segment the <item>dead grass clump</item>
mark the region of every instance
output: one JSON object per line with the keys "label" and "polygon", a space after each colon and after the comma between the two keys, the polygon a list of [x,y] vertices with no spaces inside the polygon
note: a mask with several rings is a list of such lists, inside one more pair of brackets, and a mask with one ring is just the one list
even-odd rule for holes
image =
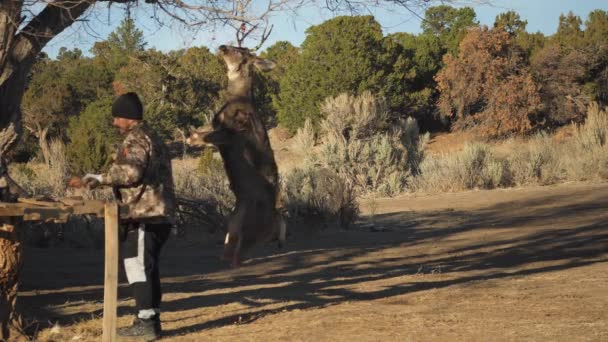
{"label": "dead grass clump", "polygon": [[502,160],[496,158],[487,144],[481,143],[473,143],[471,144],[465,144],[464,149],[458,153],[427,157],[420,165],[420,174],[412,179],[411,185],[414,191],[429,192],[442,192],[459,191],[469,189],[489,189],[501,186],[508,185],[510,181],[508,165]]}
{"label": "dead grass clump", "polygon": [[[101,340],[102,332],[102,327],[99,319],[84,319],[68,326],[62,326],[57,323],[48,322],[47,324],[53,324],[37,333],[34,340],[40,342],[52,342],[75,341],[97,341]],[[43,326],[41,321],[38,325]]]}
{"label": "dead grass clump", "polygon": [[305,157],[309,156],[315,145],[316,134],[315,133],[314,128],[310,120],[306,119],[304,126],[302,128],[298,128],[296,135],[293,138],[291,142],[291,147],[294,152],[299,155]]}
{"label": "dead grass clump", "polygon": [[305,169],[295,169],[286,176],[283,188],[283,197],[288,216],[290,227],[316,227],[320,229],[324,227],[335,226],[347,229],[356,219],[359,211],[354,190],[347,181],[331,170],[322,168],[307,168]]}
{"label": "dead grass clump", "polygon": [[465,145],[463,151],[455,154],[427,157],[420,166],[420,174],[411,181],[413,190],[428,192],[457,191],[466,189],[504,187],[514,185],[520,186],[553,184],[558,182],[608,179],[608,111],[600,109],[597,103],[589,106],[586,121],[580,125],[573,125],[571,137],[565,138],[561,135],[555,137],[541,132],[526,140],[510,143],[507,152],[502,146],[500,155],[486,144],[478,143]]}
{"label": "dead grass clump", "polygon": [[568,180],[581,180],[608,179],[608,108],[601,110],[599,106],[595,103],[589,106],[586,121],[580,125],[573,125],[573,135],[571,139],[565,143],[560,154],[560,161]]}
{"label": "dead grass clump", "polygon": [[176,195],[178,199],[178,216],[181,228],[188,227],[204,228],[209,232],[223,231],[225,219],[235,204],[235,199],[224,171],[220,160],[211,152],[205,152],[200,158],[196,158],[173,161],[173,171]]}
{"label": "dead grass clump", "polygon": [[68,167],[67,158],[65,152],[65,145],[62,141],[55,139],[49,145],[49,164],[32,162],[21,164],[11,164],[9,171],[12,178],[28,192],[31,196],[43,196],[53,198],[65,197],[66,191],[66,184],[68,176]]}
{"label": "dead grass clump", "polygon": [[514,184],[519,186],[528,185],[546,185],[555,183],[563,178],[560,171],[559,152],[559,147],[552,137],[544,133],[538,133],[530,139],[523,143],[518,144],[513,150],[508,159],[511,172],[511,178]]}
{"label": "dead grass clump", "polygon": [[276,142],[281,143],[287,141],[291,136],[289,130],[281,126],[277,126],[267,131],[268,135],[272,145]]}

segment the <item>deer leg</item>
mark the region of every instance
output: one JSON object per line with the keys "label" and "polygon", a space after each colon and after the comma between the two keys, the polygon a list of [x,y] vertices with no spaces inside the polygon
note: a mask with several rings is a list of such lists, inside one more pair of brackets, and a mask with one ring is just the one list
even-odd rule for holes
{"label": "deer leg", "polygon": [[216,130],[210,125],[205,125],[205,126],[190,134],[190,135],[186,140],[186,145],[209,146],[215,146],[227,144],[231,142],[231,137],[229,133],[224,130]]}
{"label": "deer leg", "polygon": [[246,211],[246,205],[238,202],[234,212],[231,216],[228,221],[228,225],[224,245],[223,260],[234,260],[234,256],[238,253],[241,245],[242,235],[242,228]]}
{"label": "deer leg", "polygon": [[232,259],[232,267],[235,268],[241,266],[241,250],[243,238],[242,239],[242,235],[237,241],[237,242]]}
{"label": "deer leg", "polygon": [[203,134],[201,139],[204,144],[209,145],[216,145],[214,146],[222,145],[230,143],[232,139],[231,135],[227,132],[223,130],[214,130]]}
{"label": "deer leg", "polygon": [[278,248],[283,248],[286,240],[286,225],[285,221],[280,212],[276,212],[275,215],[275,226],[278,231]]}

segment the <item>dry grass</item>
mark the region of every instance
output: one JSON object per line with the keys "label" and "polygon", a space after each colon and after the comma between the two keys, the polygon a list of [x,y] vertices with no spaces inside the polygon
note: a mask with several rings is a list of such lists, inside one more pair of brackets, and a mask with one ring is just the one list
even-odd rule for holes
{"label": "dry grass", "polygon": [[[434,153],[427,152],[428,136],[420,136],[417,125],[412,118],[398,125],[393,125],[390,130],[382,129],[385,116],[376,108],[382,108],[381,103],[374,107],[369,97],[364,101],[356,97],[342,95],[327,100],[323,107],[329,118],[321,123],[319,145],[314,146],[314,131],[310,126],[303,130],[291,141],[293,153],[300,156],[299,165],[307,168],[318,167],[332,170],[355,188],[359,196],[367,196],[372,194],[393,195],[404,192],[449,192],[473,189],[552,184],[566,181],[599,180],[608,178],[608,152],[605,145],[608,137],[608,121],[606,111],[595,105],[589,107],[587,121],[581,125],[574,125],[553,136],[542,132],[528,138],[514,138],[496,143],[466,142],[459,133],[457,141],[442,137],[443,147],[437,145],[439,141],[436,137],[431,148]],[[353,124],[356,115],[364,117],[363,124]],[[368,104],[354,106],[355,101]],[[360,108],[366,108],[367,113],[362,113]],[[455,144],[451,149],[446,149],[449,144]],[[365,131],[359,127],[369,127]]]}
{"label": "dry grass", "polygon": [[428,157],[421,163],[421,174],[411,180],[411,190],[426,192],[438,192],[501,187],[554,184],[559,182],[572,181],[603,180],[608,178],[608,110],[602,110],[596,105],[591,105],[588,110],[587,120],[581,125],[572,125],[570,138],[565,138],[563,134],[555,136],[539,133],[526,140],[513,140],[495,147],[482,143],[467,144],[462,151]]}
{"label": "dry grass", "polygon": [[310,168],[295,169],[286,177],[283,188],[283,195],[285,206],[287,210],[291,228],[299,226],[308,228],[320,229],[330,226],[335,226],[347,228],[354,222],[358,214],[358,206],[354,190],[344,179],[330,169]]}
{"label": "dry grass", "polygon": [[425,149],[425,153],[428,155],[441,155],[461,151],[466,143],[478,142],[482,140],[470,132],[464,131],[456,131],[447,133],[443,132],[431,134],[429,141]]}
{"label": "dry grass", "polygon": [[[81,196],[86,199],[107,199],[112,197],[110,189],[98,189],[91,191],[84,189],[67,188],[67,180],[69,176],[64,144],[58,140],[53,140],[50,145],[50,164],[31,162],[23,164],[11,164],[9,170],[11,177],[33,197],[55,200],[61,198],[76,196]],[[45,247],[59,245],[80,248],[101,248],[103,244],[103,220],[90,216],[71,217],[66,223],[42,223],[28,222],[24,223],[23,236],[25,242],[29,245],[40,247]]]}
{"label": "dry grass", "polygon": [[413,191],[432,192],[445,192],[458,191],[475,188],[491,188],[503,185],[507,182],[506,168],[503,162],[496,158],[487,144],[477,143],[466,144],[461,152],[450,154],[444,154],[437,156],[430,156],[423,160],[420,166],[420,174],[411,179],[410,186]]}
{"label": "dry grass", "polygon": [[202,228],[209,232],[213,232],[224,229],[223,224],[225,219],[234,205],[235,199],[231,190],[220,159],[218,155],[208,152],[197,158],[193,158],[177,160],[173,160],[173,171],[176,196],[178,197],[181,228],[182,233],[185,227],[191,227],[198,231]]}
{"label": "dry grass", "polygon": [[289,131],[285,128],[281,126],[277,126],[268,130],[268,135],[271,142],[271,144],[280,143],[284,142],[291,138],[291,135]]}
{"label": "dry grass", "polygon": [[33,196],[45,196],[55,198],[64,196],[66,191],[66,183],[68,176],[68,166],[65,151],[65,145],[59,140],[53,140],[50,144],[50,164],[32,162],[24,164],[13,164],[9,170],[12,178]]}
{"label": "dry grass", "polygon": [[86,199],[108,199],[112,197],[110,189],[96,189],[92,191],[84,189],[67,188],[67,180],[70,176],[68,167],[68,163],[65,151],[65,144],[59,140],[53,140],[50,145],[50,164],[47,164],[33,161],[21,164],[11,164],[9,168],[9,173],[13,179],[29,193],[33,197],[41,197],[53,199],[75,196],[80,196]]}
{"label": "dry grass", "polygon": [[[194,199],[211,199],[229,207],[233,204],[232,192],[230,191],[228,180],[221,165],[218,169],[218,164],[204,166],[200,156],[199,158],[176,159],[172,161],[173,172],[176,196]],[[213,159],[217,163],[222,164],[218,158],[217,154],[213,154]]]}
{"label": "dry grass", "polygon": [[301,156],[309,156],[315,145],[316,136],[311,120],[307,119],[303,127],[298,129],[296,134],[290,142],[292,151]]}
{"label": "dry grass", "polygon": [[[586,123],[569,127],[566,134],[551,135],[540,133],[526,139],[512,139],[495,144],[475,142],[465,144],[461,150],[447,153],[427,153],[428,135],[420,136],[415,120],[409,119],[389,131],[366,132],[358,128],[350,131],[363,138],[357,138],[349,134],[340,135],[329,127],[351,127],[350,119],[342,126],[325,123],[321,131],[323,143],[315,146],[315,133],[310,125],[301,131],[296,138],[283,142],[289,149],[275,145],[275,150],[282,150],[293,160],[295,168],[289,171],[282,169],[283,188],[285,192],[285,204],[293,218],[301,221],[307,215],[340,224],[358,210],[354,196],[392,195],[404,192],[421,192],[432,193],[503,187],[551,184],[568,181],[608,180],[608,112],[594,105],[589,107]],[[234,205],[234,199],[218,155],[208,153],[203,157],[172,161],[177,195],[182,199],[189,200],[201,209],[182,213],[182,225],[215,231]],[[63,144],[54,141],[51,145],[52,162],[48,165],[38,163],[12,164],[10,170],[11,176],[32,195],[54,198],[78,195],[88,198],[111,198],[110,192],[66,189],[67,167]],[[96,220],[76,219],[62,225],[39,225],[28,229],[28,239],[33,245],[43,246],[64,243],[74,246],[99,246],[101,227]],[[368,124],[356,124],[356,127],[382,127],[378,120],[373,120],[366,114]],[[333,119],[346,117],[343,111]],[[369,110],[383,118],[377,110]],[[366,106],[360,105],[352,114]]]}
{"label": "dry grass", "polygon": [[52,342],[75,341],[97,341],[101,339],[102,333],[102,327],[99,319],[92,319],[88,320],[83,320],[65,328],[57,323],[50,328],[42,330],[36,337],[35,341],[42,342]]}
{"label": "dry grass", "polygon": [[580,125],[574,125],[574,131],[571,140],[565,144],[559,154],[560,158],[561,166],[565,173],[565,177],[570,180],[587,180],[608,179],[608,108],[601,110],[597,104],[592,104],[589,109],[587,118],[584,124]]}
{"label": "dry grass", "polygon": [[543,133],[539,133],[526,142],[515,145],[507,160],[510,170],[513,184],[518,186],[531,185],[541,185],[552,184],[556,182],[561,178],[559,174],[559,144],[555,142],[551,136]]}

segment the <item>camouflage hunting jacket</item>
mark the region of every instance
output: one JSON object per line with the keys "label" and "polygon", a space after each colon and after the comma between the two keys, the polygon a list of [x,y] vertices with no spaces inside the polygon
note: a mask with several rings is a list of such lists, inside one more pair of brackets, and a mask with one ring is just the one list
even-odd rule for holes
{"label": "camouflage hunting jacket", "polygon": [[120,217],[129,220],[153,223],[175,223],[175,198],[170,155],[164,143],[146,123],[142,122],[131,129],[126,135],[123,142],[119,145],[112,164],[108,172],[102,175],[102,184],[112,186],[114,194],[118,202],[127,205],[129,209],[128,217]]}

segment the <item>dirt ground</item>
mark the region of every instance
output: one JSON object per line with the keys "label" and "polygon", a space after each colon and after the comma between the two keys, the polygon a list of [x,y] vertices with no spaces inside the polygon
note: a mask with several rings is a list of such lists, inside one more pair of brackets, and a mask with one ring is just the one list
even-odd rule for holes
{"label": "dirt ground", "polygon": [[[575,184],[507,190],[479,191],[428,196],[406,196],[360,203],[365,216],[358,226],[348,231],[325,231],[318,234],[292,236],[285,251],[277,251],[274,246],[265,246],[240,269],[232,270],[217,259],[221,246],[214,241],[187,241],[175,238],[168,243],[161,268],[165,293],[162,319],[167,341],[586,341],[608,341],[608,184]],[[55,249],[27,249],[22,285],[21,304],[33,327],[39,324],[39,341],[99,341],[101,333],[103,250]],[[128,324],[131,301],[123,284],[120,290],[119,327]]]}

